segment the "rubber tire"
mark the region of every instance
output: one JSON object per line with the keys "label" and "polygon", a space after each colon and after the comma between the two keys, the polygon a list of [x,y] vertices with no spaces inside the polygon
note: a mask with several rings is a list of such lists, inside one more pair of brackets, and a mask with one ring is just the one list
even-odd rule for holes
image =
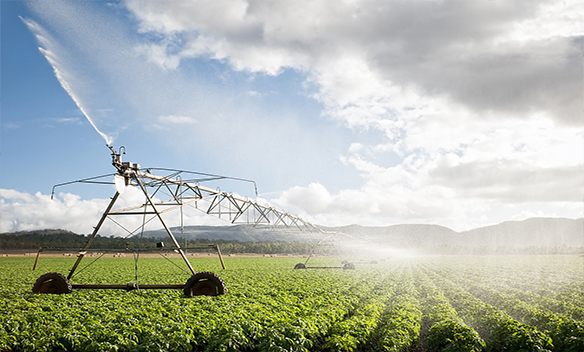
{"label": "rubber tire", "polygon": [[32,293],[51,294],[67,294],[72,292],[72,286],[68,279],[63,275],[59,273],[54,272],[50,273],[47,273],[38,278],[33,286]]}
{"label": "rubber tire", "polygon": [[217,275],[211,272],[199,272],[191,277],[186,283],[184,287],[183,291],[186,296],[198,296],[202,295],[209,296],[216,296],[221,295],[226,293],[226,286],[223,280]]}
{"label": "rubber tire", "polygon": [[303,263],[299,263],[295,265],[294,268],[295,269],[305,269],[307,268],[305,264]]}
{"label": "rubber tire", "polygon": [[352,270],[356,269],[354,264],[352,263],[346,263],[345,265],[344,263],[343,269],[346,270]]}

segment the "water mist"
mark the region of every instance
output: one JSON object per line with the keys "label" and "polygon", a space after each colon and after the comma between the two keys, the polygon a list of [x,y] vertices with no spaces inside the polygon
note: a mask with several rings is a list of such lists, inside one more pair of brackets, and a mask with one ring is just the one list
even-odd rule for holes
{"label": "water mist", "polygon": [[86,118],[93,127],[106,142],[108,146],[113,142],[113,138],[99,130],[99,129],[90,116],[78,97],[74,92],[71,86],[66,78],[67,74],[60,63],[56,53],[48,48],[50,46],[51,42],[48,35],[44,34],[44,31],[36,22],[22,18],[21,19],[33,33],[39,44],[40,45],[39,50],[47,60],[53,69],[55,76],[63,88],[69,95]]}

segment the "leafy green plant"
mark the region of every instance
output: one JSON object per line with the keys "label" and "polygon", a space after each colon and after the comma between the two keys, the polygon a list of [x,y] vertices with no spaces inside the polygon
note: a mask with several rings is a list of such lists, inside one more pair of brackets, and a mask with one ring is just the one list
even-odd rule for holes
{"label": "leafy green plant", "polygon": [[428,332],[427,337],[428,350],[436,352],[476,352],[481,351],[485,348],[485,344],[476,331],[459,321],[447,319],[432,325]]}

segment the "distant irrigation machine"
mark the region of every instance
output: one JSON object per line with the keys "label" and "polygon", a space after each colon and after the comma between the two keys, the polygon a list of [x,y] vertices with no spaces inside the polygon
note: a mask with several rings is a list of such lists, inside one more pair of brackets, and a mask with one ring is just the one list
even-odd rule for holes
{"label": "distant irrigation machine", "polygon": [[[126,149],[122,146],[117,153],[113,147],[108,145],[112,153],[112,163],[118,172],[60,184],[53,186],[53,196],[56,187],[76,183],[114,184],[116,191],[83,248],[78,250],[77,258],[67,276],[54,272],[47,273],[39,277],[33,285],[33,293],[69,294],[74,289],[123,289],[127,290],[154,289],[182,289],[186,297],[199,295],[216,296],[226,293],[226,284],[216,273],[206,271],[196,272],[185,254],[185,249],[216,249],[223,268],[225,267],[219,246],[215,245],[181,247],[181,245],[163,218],[164,213],[179,209],[181,213],[181,229],[183,207],[188,206],[231,222],[241,224],[278,226],[303,231],[325,233],[321,229],[297,217],[268,206],[261,205],[254,201],[215,189],[202,186],[198,182],[223,179],[229,179],[253,183],[256,192],[255,182],[251,180],[180,170],[157,168],[152,168],[142,171],[140,165],[130,162],[121,162]],[[161,241],[155,249],[147,249],[151,252],[161,253],[171,251],[179,254],[184,261],[191,277],[183,284],[140,284],[136,282],[124,284],[71,284],[74,275],[102,257],[104,253],[98,254],[98,258],[78,271],[78,266],[88,253],[105,251],[92,249],[92,245],[104,222],[109,219],[129,234],[123,238],[137,237],[139,232],[143,233],[145,225],[153,220],[158,220],[170,238],[171,244],[165,247]],[[116,203],[127,187],[135,187],[143,193],[145,200],[143,204],[122,208],[115,208]],[[117,220],[122,216],[142,217],[141,224],[135,230],[129,230]],[[63,248],[39,248],[33,269],[35,269],[41,252],[64,250]],[[167,176],[154,175],[153,171],[168,172]],[[125,248],[133,252],[137,267],[136,249]],[[350,268],[345,263],[344,268]],[[110,182],[113,175],[114,181]]]}
{"label": "distant irrigation machine", "polygon": [[[338,269],[351,270],[355,269],[355,265],[348,261],[342,259],[341,253],[337,251],[337,255],[341,258],[341,262],[342,266],[309,266],[308,263],[315,255],[315,250],[325,242],[330,241],[332,237],[339,233],[330,233],[320,241],[314,246],[311,254],[307,258],[304,262],[298,263],[294,266],[294,269]],[[333,247],[337,247],[334,245],[333,243]]]}

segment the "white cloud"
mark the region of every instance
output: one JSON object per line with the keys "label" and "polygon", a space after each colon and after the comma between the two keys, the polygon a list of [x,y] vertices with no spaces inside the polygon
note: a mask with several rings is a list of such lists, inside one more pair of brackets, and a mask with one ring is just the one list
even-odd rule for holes
{"label": "white cloud", "polygon": [[548,39],[552,38],[563,37],[580,36],[584,33],[584,29],[581,24],[584,20],[584,4],[579,0],[560,1],[541,3],[537,18],[528,18],[513,25],[513,30],[505,35],[506,39],[510,41],[521,42],[526,42],[532,40]]}
{"label": "white cloud", "polygon": [[164,131],[171,131],[171,133],[178,133],[178,130],[181,130],[181,134],[185,133],[185,129],[188,130],[197,124],[197,120],[195,118],[186,116],[167,115],[165,116],[159,116],[155,122],[151,124],[148,128],[155,130]]}
{"label": "white cloud", "polygon": [[77,118],[55,118],[54,121],[63,124],[80,124],[82,123],[81,119]]}
{"label": "white cloud", "polygon": [[167,49],[165,45],[151,44],[149,45],[140,45],[135,48],[136,52],[146,57],[148,61],[156,64],[160,67],[164,69],[175,69],[179,66],[180,58],[175,55],[168,55],[166,51]]}
{"label": "white cloud", "polygon": [[49,228],[65,228],[80,233],[87,233],[97,221],[99,214],[99,210],[107,205],[107,200],[101,200],[81,201],[79,197],[71,194],[60,194],[57,199],[51,200],[50,195],[44,195],[38,192],[33,195],[28,193],[20,192],[14,190],[2,189],[0,193],[1,199],[0,207],[1,213],[1,226],[3,232],[20,231]]}
{"label": "white cloud", "polygon": [[[292,68],[307,72],[321,88],[317,97],[329,106],[331,114],[343,116],[349,121],[355,121],[355,107],[367,107],[362,115],[380,116],[401,104],[394,90],[412,89],[426,97],[445,97],[458,103],[484,112],[495,111],[523,115],[535,108],[549,111],[574,113],[580,97],[580,48],[572,40],[583,34],[577,2],[543,2],[536,6],[530,1],[479,1],[463,4],[456,1],[435,2],[431,1],[378,3],[374,1],[341,2],[327,1],[276,2],[272,1],[231,1],[225,2],[183,1],[170,4],[157,1],[129,1],[124,4],[136,15],[143,31],[163,36],[169,59],[208,56],[230,62],[235,69],[277,74],[284,68]],[[553,118],[574,123],[574,116],[556,113]],[[152,43],[153,48],[161,49],[159,43]]]}
{"label": "white cloud", "polygon": [[197,123],[197,120],[194,118],[186,116],[185,116],[166,115],[168,116],[159,116],[158,120],[162,123],[166,123],[176,125],[193,125]]}
{"label": "white cloud", "polygon": [[[294,209],[302,217],[317,224],[338,226],[356,223],[361,225],[380,226],[399,223],[426,223],[447,226],[458,231],[494,224],[512,219],[522,220],[532,216],[578,218],[583,216],[581,201],[574,199],[577,195],[567,193],[575,184],[576,174],[572,173],[572,180],[555,195],[551,194],[555,189],[547,190],[548,200],[540,195],[543,187],[549,187],[550,183],[548,178],[552,172],[542,175],[535,175],[537,183],[524,175],[525,169],[505,177],[521,179],[527,185],[516,190],[508,188],[507,180],[502,180],[502,184],[493,183],[485,184],[470,188],[472,195],[459,189],[469,178],[460,180],[461,185],[455,181],[465,175],[455,176],[444,184],[422,184],[419,174],[410,173],[400,167],[369,176],[368,182],[361,189],[343,190],[333,194],[325,189],[319,189],[317,193],[311,186],[305,187],[296,187],[283,193],[280,198],[273,200],[274,204],[290,209]],[[323,194],[327,195],[326,201],[310,202]],[[385,180],[395,178],[401,182],[386,184]],[[472,180],[479,183],[485,179]],[[579,195],[583,187],[579,187]]]}
{"label": "white cloud", "polygon": [[[365,184],[357,189],[345,189],[333,194],[324,189],[315,190],[311,187],[297,187],[285,192],[274,202],[282,206],[293,207],[312,221],[338,225],[352,223],[375,225],[409,222],[435,223],[462,230],[512,219],[525,219],[530,214],[553,217],[562,216],[575,218],[584,216],[581,203],[584,198],[584,130],[558,124],[544,116],[534,117],[528,124],[516,119],[494,122],[478,119],[464,120],[473,112],[452,109],[453,115],[443,114],[426,115],[412,121],[404,121],[403,138],[394,143],[375,145],[352,144],[341,159],[347,165],[359,170]],[[385,160],[371,157],[377,155],[383,156],[389,150],[403,156],[397,165],[383,166]],[[312,199],[317,194],[327,194],[327,203],[319,203],[318,211],[302,199]],[[301,200],[296,194],[303,194]]]}
{"label": "white cloud", "polygon": [[[581,217],[582,181],[578,177],[584,161],[582,121],[582,68],[581,51],[583,11],[579,2],[541,1],[386,1],[188,1],[128,0],[123,3],[137,21],[141,41],[121,41],[133,49],[119,49],[124,55],[111,55],[107,72],[114,78],[117,72],[131,72],[121,78],[129,102],[153,117],[143,123],[159,131],[180,125],[176,135],[159,137],[182,148],[196,139],[199,154],[210,153],[221,135],[222,157],[234,150],[241,155],[261,155],[260,172],[282,174],[283,163],[299,174],[310,168],[324,167],[338,161],[325,160],[318,165],[294,164],[304,155],[317,154],[310,160],[318,160],[321,144],[313,142],[325,131],[303,131],[294,116],[271,118],[254,115],[254,110],[223,98],[231,95],[206,92],[206,85],[186,86],[191,77],[180,69],[191,59],[218,61],[246,74],[277,75],[289,68],[302,74],[312,97],[325,107],[321,114],[356,132],[351,143],[335,153],[348,169],[359,171],[363,182],[331,193],[324,182],[309,182],[286,189],[274,203],[295,208],[319,224],[383,224],[408,221],[446,223],[458,228],[530,214],[562,214]],[[359,131],[382,133],[381,140],[359,139]],[[268,99],[246,88],[242,95]],[[136,55],[147,64],[131,65]],[[286,164],[285,156],[301,155]]]}
{"label": "white cloud", "polygon": [[[67,193],[60,193],[55,195],[54,199],[37,191],[34,195],[9,189],[0,189],[0,227],[2,232],[29,231],[39,229],[63,229],[82,234],[91,234],[109,203],[112,199],[92,199],[84,200],[78,195]],[[127,216],[110,216],[104,223],[99,232],[100,236],[129,236],[131,232],[139,236],[143,220],[143,215]],[[209,216],[191,207],[185,207],[183,220],[185,225],[226,225],[226,222]],[[135,187],[129,187],[118,199],[114,206],[114,210],[138,206],[144,203],[144,194]],[[180,214],[176,211],[163,214],[168,226],[180,226]],[[155,216],[148,215],[145,230],[161,229],[162,225]]]}
{"label": "white cloud", "polygon": [[311,183],[307,188],[299,187],[294,187],[284,192],[281,199],[285,199],[284,205],[293,205],[302,209],[303,209],[309,213],[314,214],[325,212],[332,202],[332,197],[325,187],[317,183]]}

